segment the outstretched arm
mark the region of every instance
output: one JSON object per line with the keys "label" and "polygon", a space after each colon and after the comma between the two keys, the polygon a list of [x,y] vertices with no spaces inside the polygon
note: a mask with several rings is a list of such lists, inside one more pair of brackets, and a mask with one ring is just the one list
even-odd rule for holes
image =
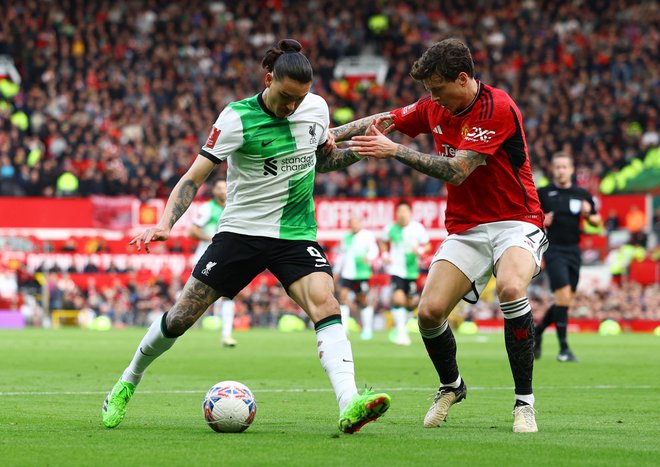
{"label": "outstretched arm", "polygon": [[406,165],[432,177],[444,180],[454,185],[459,185],[480,165],[485,165],[486,154],[482,154],[469,150],[460,150],[456,151],[456,156],[452,158],[418,152],[398,143],[394,158],[395,158]]}
{"label": "outstretched arm", "polygon": [[149,243],[152,241],[162,241],[167,240],[171,229],[176,222],[186,211],[192,202],[199,188],[208,177],[215,166],[215,164],[208,159],[202,156],[198,156],[191,166],[174,187],[167,201],[162,217],[156,226],[147,229],[139,235],[132,239],[129,245],[135,244],[139,252],[143,242],[147,252],[150,252]]}
{"label": "outstretched arm", "polygon": [[351,149],[362,157],[373,157],[382,159],[395,158],[406,165],[432,177],[444,180],[454,185],[459,185],[480,165],[485,165],[485,161],[488,155],[469,150],[457,150],[455,157],[442,157],[437,155],[421,153],[403,145],[395,143],[383,135],[376,127],[372,125],[365,136],[356,136],[349,143]]}
{"label": "outstretched arm", "polygon": [[361,160],[361,157],[348,148],[327,148],[324,146],[316,151],[316,155],[317,159],[315,168],[317,172],[325,173],[341,169]]}
{"label": "outstretched arm", "polygon": [[[389,113],[385,112],[376,114],[363,118],[329,130],[330,133],[336,142],[341,142],[346,141],[355,136],[364,135],[369,127],[379,118],[390,115]],[[383,130],[387,129],[393,123],[393,117],[388,119],[383,119],[383,123],[380,125]]]}

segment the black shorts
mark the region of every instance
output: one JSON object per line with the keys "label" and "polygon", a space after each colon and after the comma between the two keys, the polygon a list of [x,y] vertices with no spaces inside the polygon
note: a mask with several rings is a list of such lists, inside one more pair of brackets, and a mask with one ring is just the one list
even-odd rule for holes
{"label": "black shorts", "polygon": [[415,280],[404,279],[400,277],[396,276],[391,276],[391,283],[392,291],[401,290],[408,296],[412,296],[417,294],[417,281]]}
{"label": "black shorts", "polygon": [[579,273],[581,265],[581,252],[578,246],[564,246],[551,244],[545,253],[545,269],[549,277],[551,289],[555,291],[570,284],[572,292],[576,290],[579,279]]}
{"label": "black shorts", "polygon": [[266,237],[244,235],[228,232],[220,232],[215,235],[211,243],[194,268],[192,276],[219,292],[222,296],[232,298],[246,286],[260,273],[266,269],[270,270],[287,291],[291,284],[300,278],[315,272],[324,272],[332,276],[331,266],[322,248],[317,242],[304,240],[284,240]]}
{"label": "black shorts", "polygon": [[368,280],[356,280],[341,278],[339,283],[341,287],[347,288],[358,294],[367,294],[369,290],[369,285]]}

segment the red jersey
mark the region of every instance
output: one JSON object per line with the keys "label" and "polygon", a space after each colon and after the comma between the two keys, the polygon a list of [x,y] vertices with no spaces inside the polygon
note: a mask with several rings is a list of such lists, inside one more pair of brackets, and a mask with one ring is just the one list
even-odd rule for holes
{"label": "red jersey", "polygon": [[488,155],[484,165],[478,166],[458,187],[447,183],[448,197],[445,222],[449,234],[459,233],[481,224],[499,221],[512,220],[526,221],[542,228],[543,216],[532,176],[520,111],[509,95],[503,91],[479,82],[478,91],[473,101],[467,108],[455,115],[426,97],[410,105],[391,111],[396,117],[394,121],[397,130],[413,138],[421,133],[432,133],[439,157],[455,157],[456,150],[469,150]]}

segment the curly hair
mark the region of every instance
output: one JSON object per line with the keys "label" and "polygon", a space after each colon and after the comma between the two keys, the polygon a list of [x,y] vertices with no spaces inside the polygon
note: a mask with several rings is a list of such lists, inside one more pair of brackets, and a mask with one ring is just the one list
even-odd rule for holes
{"label": "curly hair", "polygon": [[470,78],[474,77],[474,63],[469,49],[466,44],[458,39],[453,38],[449,38],[435,44],[425,51],[421,57],[414,63],[410,74],[415,80],[420,81],[430,78],[434,74],[438,74],[444,81],[455,81],[461,72],[465,72]]}

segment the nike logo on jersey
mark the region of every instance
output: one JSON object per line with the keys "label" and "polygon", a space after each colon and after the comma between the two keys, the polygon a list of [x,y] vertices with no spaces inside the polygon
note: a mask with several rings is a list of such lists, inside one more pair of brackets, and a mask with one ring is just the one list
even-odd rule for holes
{"label": "nike logo on jersey", "polygon": [[261,144],[262,147],[265,147],[269,145],[275,141],[275,139],[273,139],[269,141],[262,141]]}

